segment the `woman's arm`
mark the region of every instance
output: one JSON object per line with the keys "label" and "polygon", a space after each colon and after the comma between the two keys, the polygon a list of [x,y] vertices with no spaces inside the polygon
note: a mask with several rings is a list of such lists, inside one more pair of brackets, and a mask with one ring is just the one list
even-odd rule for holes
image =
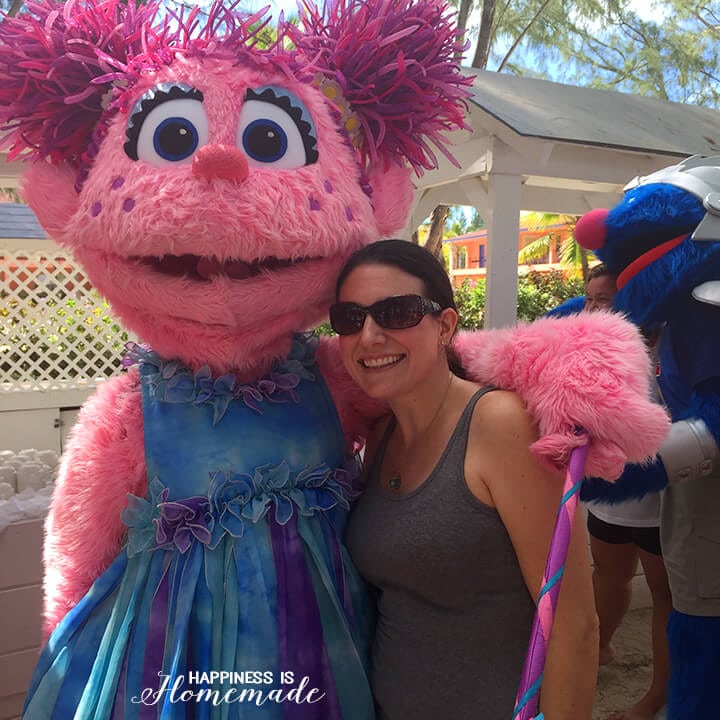
{"label": "woman's arm", "polygon": [[[491,392],[479,401],[474,415],[466,466],[467,480],[471,490],[482,500],[496,507],[512,541],[525,582],[535,602],[541,586],[548,549],[562,490],[562,477],[542,469],[528,447],[537,439],[537,432],[519,397],[511,392]],[[598,665],[598,624],[594,603],[586,531],[578,508],[561,588],[543,681],[540,707],[548,720],[591,720]]]}

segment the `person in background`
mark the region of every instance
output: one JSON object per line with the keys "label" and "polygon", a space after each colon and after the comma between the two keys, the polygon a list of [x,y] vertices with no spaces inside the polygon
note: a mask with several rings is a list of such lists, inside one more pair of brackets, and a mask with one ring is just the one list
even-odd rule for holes
{"label": "person in background", "polygon": [[599,264],[590,269],[587,275],[585,285],[584,310],[590,312],[598,310],[611,310],[614,297],[617,291],[616,281],[616,277],[604,264]]}
{"label": "person in background", "polygon": [[[367,395],[387,402],[393,415],[379,422],[369,437],[366,452],[366,488],[351,515],[345,541],[358,570],[378,590],[378,621],[373,644],[372,681],[378,720],[477,720],[507,720],[511,717],[562,486],[559,476],[543,470],[529,449],[538,434],[517,394],[477,385],[464,379],[450,346],[458,321],[451,284],[442,265],[426,249],[398,239],[369,245],[351,256],[336,284],[337,303],[330,310],[331,325],[340,337],[341,354],[347,370]],[[597,673],[598,634],[585,532],[578,521],[573,532],[540,696],[540,708],[550,720],[590,720]]]}
{"label": "person in background", "polygon": [[[593,561],[593,585],[600,626],[599,661],[601,665],[611,662],[614,654],[611,641],[630,605],[633,579],[639,560],[652,598],[652,624],[651,629],[653,664],[652,682],[645,695],[630,707],[615,714],[611,720],[652,720],[665,705],[669,675],[669,655],[666,629],[672,606],[671,592],[661,550],[659,522],[660,512],[660,493],[652,493],[639,500],[629,500],[615,504],[587,502],[587,524]],[[616,290],[616,276],[602,264],[592,268],[587,276],[584,311],[611,310]]]}

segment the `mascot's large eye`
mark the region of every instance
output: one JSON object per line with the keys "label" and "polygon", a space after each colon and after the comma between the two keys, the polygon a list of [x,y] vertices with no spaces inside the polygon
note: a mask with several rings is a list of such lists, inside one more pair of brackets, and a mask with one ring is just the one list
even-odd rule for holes
{"label": "mascot's large eye", "polygon": [[197,149],[208,142],[208,123],[202,102],[203,97],[201,92],[182,84],[161,84],[146,93],[138,102],[131,115],[126,132],[127,140],[124,146],[126,154],[134,160],[141,160],[155,166],[166,166],[189,162]]}
{"label": "mascot's large eye", "polygon": [[246,153],[250,165],[258,167],[270,167],[280,169],[291,169],[314,163],[318,159],[316,133],[311,116],[300,100],[293,94],[283,88],[275,86],[268,86],[254,90],[248,89],[242,109],[238,128],[237,145]]}

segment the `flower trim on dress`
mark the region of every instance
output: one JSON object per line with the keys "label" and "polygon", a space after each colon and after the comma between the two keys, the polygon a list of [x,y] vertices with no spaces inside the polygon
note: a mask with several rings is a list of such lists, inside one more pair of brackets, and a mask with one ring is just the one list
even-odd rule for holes
{"label": "flower trim on dress", "polygon": [[209,404],[213,406],[213,427],[221,420],[233,400],[241,401],[250,409],[259,414],[264,414],[258,403],[267,402],[299,402],[295,389],[302,380],[315,381],[316,377],[308,368],[313,366],[318,340],[310,332],[294,336],[288,357],[276,363],[271,371],[252,383],[238,383],[235,374],[229,373],[213,379],[209,366],[205,365],[194,372],[177,360],[165,360],[146,345],[129,341],[125,346],[128,351],[121,364],[126,368],[139,363],[144,367],[142,382],[150,386],[154,397],[160,402],[177,403],[191,402],[196,405]]}
{"label": "flower trim on dress", "polygon": [[156,477],[149,483],[147,500],[128,493],[128,504],[120,516],[128,529],[127,554],[132,556],[146,550],[177,548],[183,555],[196,540],[213,550],[226,534],[241,539],[247,522],[257,524],[274,507],[274,520],[284,526],[296,512],[303,516],[311,516],[318,512],[327,512],[337,507],[349,510],[350,502],[360,494],[354,486],[358,476],[359,465],[356,458],[351,458],[342,467],[331,469],[325,463],[293,473],[287,463],[257,467],[252,475],[221,470],[210,473],[210,485],[207,497],[195,496],[180,500],[169,500],[169,489]]}

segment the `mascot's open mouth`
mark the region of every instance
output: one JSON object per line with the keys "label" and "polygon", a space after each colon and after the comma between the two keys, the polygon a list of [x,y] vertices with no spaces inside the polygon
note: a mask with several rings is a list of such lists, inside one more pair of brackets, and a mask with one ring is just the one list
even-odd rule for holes
{"label": "mascot's open mouth", "polygon": [[282,260],[275,257],[270,257],[250,262],[246,262],[238,259],[220,260],[214,258],[189,254],[182,255],[165,255],[161,257],[134,257],[130,259],[138,261],[155,272],[174,277],[187,277],[194,280],[209,281],[220,275],[239,280],[255,277],[266,271],[274,271],[307,262],[310,258],[301,258],[297,260]]}

